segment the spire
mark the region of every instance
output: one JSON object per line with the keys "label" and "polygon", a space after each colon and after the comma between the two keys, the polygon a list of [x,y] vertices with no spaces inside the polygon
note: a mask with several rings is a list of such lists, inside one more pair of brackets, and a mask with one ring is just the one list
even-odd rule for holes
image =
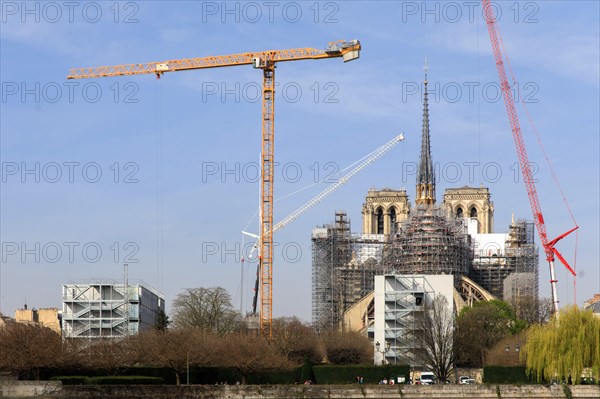
{"label": "spire", "polygon": [[422,138],[419,168],[417,176],[417,189],[416,204],[419,205],[435,204],[435,176],[431,157],[429,123],[428,97],[427,86],[428,82],[427,75],[429,68],[427,57],[423,68],[425,72],[423,103],[423,117]]}

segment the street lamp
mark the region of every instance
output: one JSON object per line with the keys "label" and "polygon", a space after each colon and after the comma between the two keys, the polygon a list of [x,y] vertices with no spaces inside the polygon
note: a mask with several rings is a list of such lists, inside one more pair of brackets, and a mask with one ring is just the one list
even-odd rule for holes
{"label": "street lamp", "polygon": [[[518,362],[518,357],[520,350],[520,345],[518,344],[516,344],[514,351],[517,355],[517,364]],[[510,351],[510,345],[507,344],[505,347],[505,352],[508,354]],[[514,364],[514,359],[513,355],[509,355],[509,359],[511,362],[511,364]]]}
{"label": "street lamp", "polygon": [[380,350],[381,346],[380,342],[378,340],[375,345],[377,354],[378,353],[381,353],[382,355],[382,365],[385,364],[385,353],[390,350],[390,341],[386,342],[385,347],[382,351]]}

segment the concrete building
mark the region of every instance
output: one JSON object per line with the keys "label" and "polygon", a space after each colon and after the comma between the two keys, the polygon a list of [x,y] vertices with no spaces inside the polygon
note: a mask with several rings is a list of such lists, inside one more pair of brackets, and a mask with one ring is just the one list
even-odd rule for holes
{"label": "concrete building", "polygon": [[446,298],[449,315],[454,313],[453,297],[454,293],[454,280],[452,275],[411,275],[388,274],[375,277],[374,310],[374,364],[405,364],[418,368],[425,367],[418,354],[422,348],[419,348],[414,337],[419,333],[416,321],[422,314],[424,305],[432,303],[439,294]]}
{"label": "concrete building", "polygon": [[74,283],[62,285],[63,323],[63,337],[92,339],[97,338],[117,338],[132,335],[155,326],[159,312],[164,310],[164,296],[154,289],[143,283],[128,285],[111,280],[80,284]]}

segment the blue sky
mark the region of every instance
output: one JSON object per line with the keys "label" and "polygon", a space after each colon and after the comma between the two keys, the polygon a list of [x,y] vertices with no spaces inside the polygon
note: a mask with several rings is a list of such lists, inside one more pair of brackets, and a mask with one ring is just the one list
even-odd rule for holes
{"label": "blue sky", "polygon": [[[332,221],[335,210],[347,210],[355,232],[361,232],[361,205],[369,187],[405,188],[414,199],[414,165],[418,160],[422,117],[421,88],[423,59],[429,59],[431,137],[433,158],[438,168],[438,202],[445,188],[481,184],[490,188],[495,207],[495,231],[505,232],[512,215],[532,219],[526,192],[516,165],[517,158],[503,102],[498,94],[498,79],[487,31],[478,2],[178,2],[2,2],[1,32],[1,224],[0,310],[9,316],[26,301],[32,307],[60,307],[61,283],[99,278],[123,279],[122,263],[129,263],[129,280],[142,280],[164,292],[168,306],[182,288],[223,285],[246,311],[251,300],[256,263],[246,262],[244,287],[237,249],[243,245],[240,229],[257,230],[258,185],[255,172],[260,150],[260,72],[245,66],[167,74],[159,81],[152,75],[66,82],[69,67],[110,65],[302,47],[324,48],[330,40],[359,39],[363,47],[360,60],[345,64],[339,59],[280,63],[276,71],[276,198],[281,198],[346,167],[403,131],[407,139],[321,204],[275,235],[274,314],[311,319],[311,228]],[[539,166],[537,187],[551,239],[574,226],[545,162],[521,103],[525,101],[580,227],[577,250],[577,303],[600,291],[599,250],[599,140],[600,58],[599,3],[594,1],[495,2],[501,13],[500,27],[521,94],[516,101],[531,161]],[[276,203],[275,218],[279,221],[326,186],[317,185]],[[561,305],[573,302],[573,281],[561,265],[557,266]],[[540,294],[550,296],[548,268],[540,257]],[[557,246],[570,261],[574,260],[575,235]]]}

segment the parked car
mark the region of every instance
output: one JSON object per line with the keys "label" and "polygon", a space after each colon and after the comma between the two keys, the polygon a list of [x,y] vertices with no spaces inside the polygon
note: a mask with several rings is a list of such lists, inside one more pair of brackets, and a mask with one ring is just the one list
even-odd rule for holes
{"label": "parked car", "polygon": [[460,376],[459,379],[459,384],[475,384],[475,380],[472,378],[468,376]]}
{"label": "parked car", "polygon": [[435,376],[433,372],[422,372],[420,378],[420,384],[423,385],[431,385],[435,384]]}

